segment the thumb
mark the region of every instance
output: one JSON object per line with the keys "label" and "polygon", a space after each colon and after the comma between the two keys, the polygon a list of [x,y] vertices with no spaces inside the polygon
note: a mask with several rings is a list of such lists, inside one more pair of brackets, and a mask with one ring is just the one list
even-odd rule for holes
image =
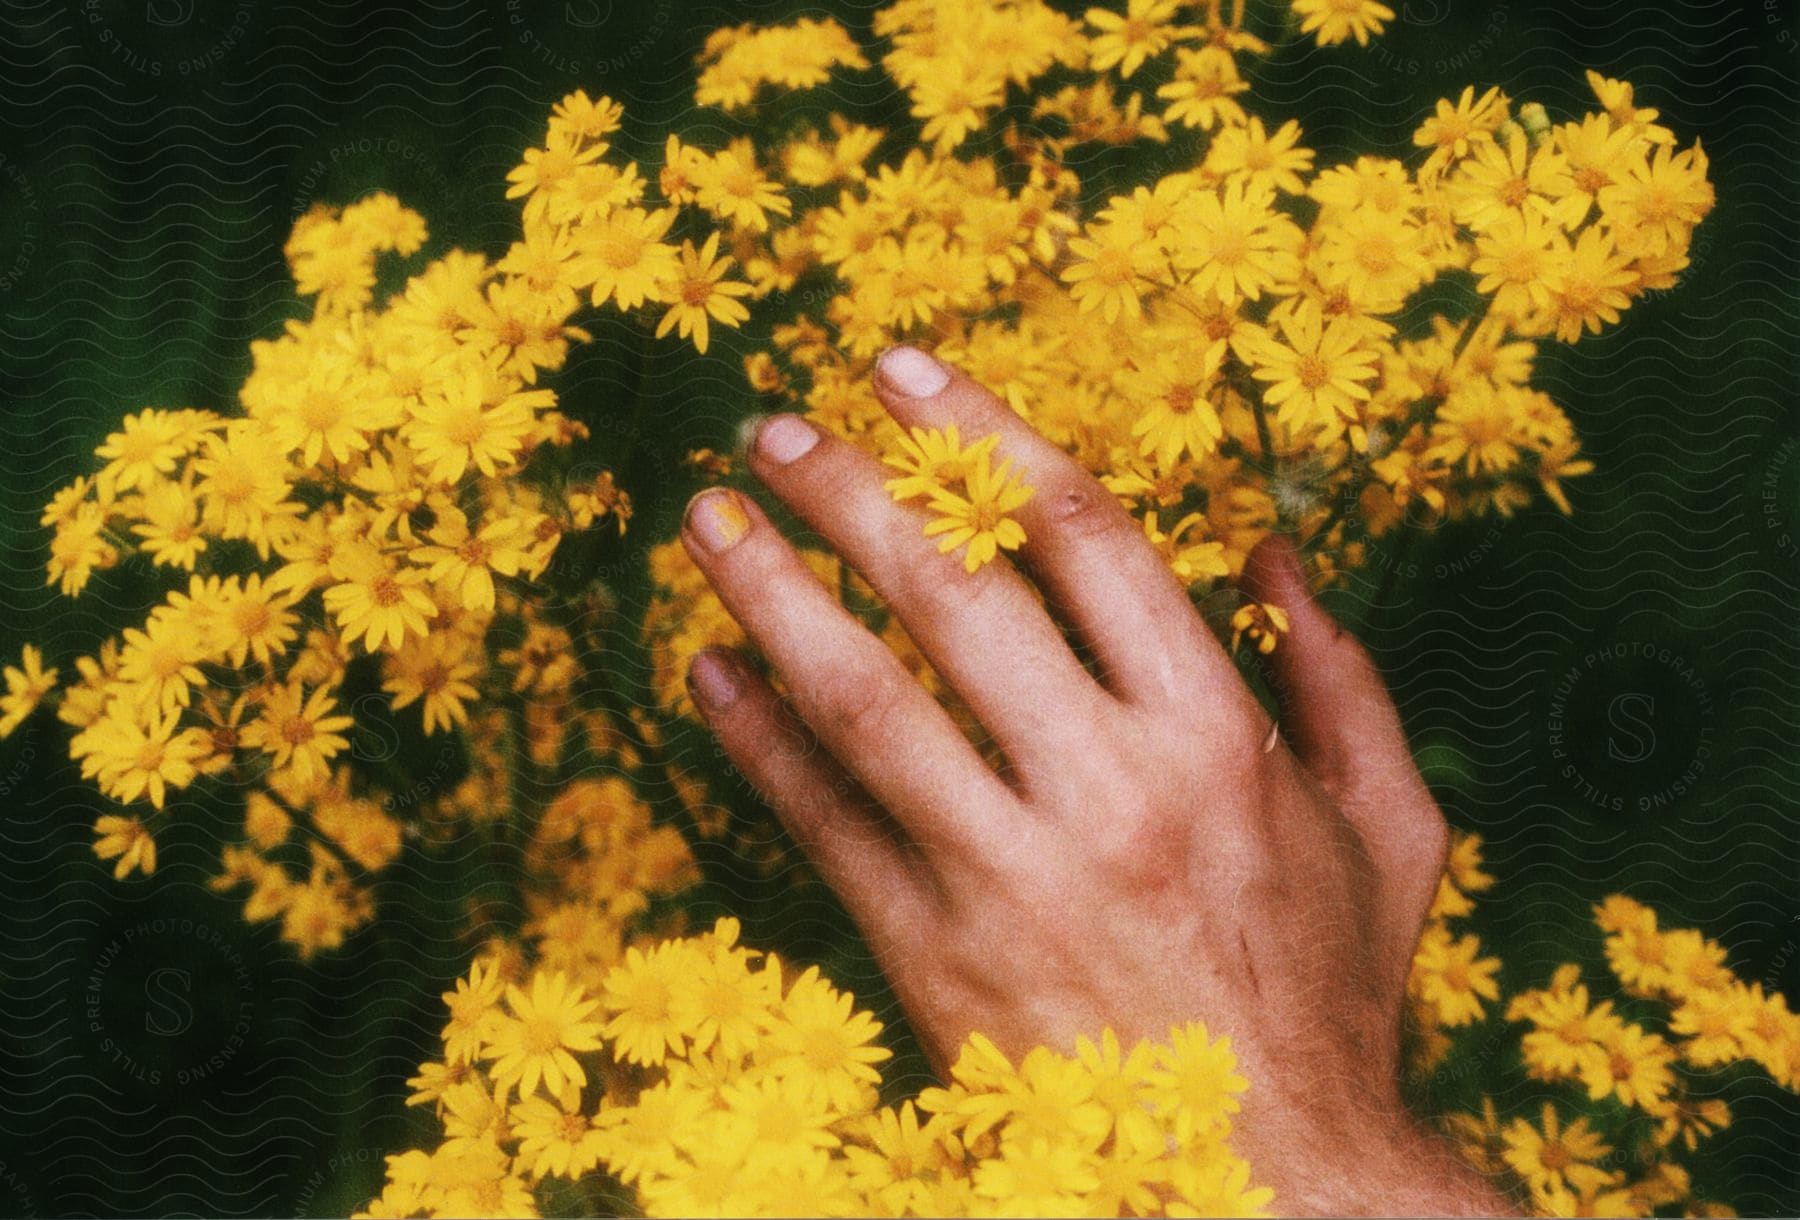
{"label": "thumb", "polygon": [[1243,588],[1254,599],[1285,610],[1291,626],[1265,664],[1279,704],[1281,731],[1298,757],[1360,833],[1379,868],[1404,890],[1435,887],[1448,846],[1444,820],[1417,771],[1394,704],[1376,666],[1357,639],[1338,624],[1312,597],[1293,545],[1282,535],[1270,534],[1250,553],[1244,569]]}

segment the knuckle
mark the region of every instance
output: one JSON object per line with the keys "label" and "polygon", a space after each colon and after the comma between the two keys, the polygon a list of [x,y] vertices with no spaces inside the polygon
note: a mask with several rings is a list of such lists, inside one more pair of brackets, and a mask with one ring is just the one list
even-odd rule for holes
{"label": "knuckle", "polygon": [[1231,710],[1231,714],[1215,714],[1206,725],[1199,749],[1208,770],[1233,782],[1242,790],[1255,791],[1265,790],[1280,779],[1288,764],[1285,752],[1279,749],[1279,728],[1267,715],[1247,707]]}
{"label": "knuckle", "polygon": [[1447,821],[1436,803],[1428,799],[1423,801],[1410,819],[1406,840],[1410,849],[1409,865],[1421,881],[1428,880],[1433,886],[1447,864],[1451,842],[1451,836]]}
{"label": "knuckle", "polygon": [[1179,814],[1166,800],[1159,799],[1140,787],[1111,797],[1106,820],[1094,848],[1096,863],[1102,871],[1120,881],[1133,892],[1150,893],[1160,891],[1186,875],[1193,843],[1191,814]]}
{"label": "knuckle", "polygon": [[1136,531],[1115,498],[1090,477],[1066,478],[1047,495],[1043,512],[1046,520],[1057,532],[1067,536],[1087,539],[1117,537],[1127,533],[1136,536]]}

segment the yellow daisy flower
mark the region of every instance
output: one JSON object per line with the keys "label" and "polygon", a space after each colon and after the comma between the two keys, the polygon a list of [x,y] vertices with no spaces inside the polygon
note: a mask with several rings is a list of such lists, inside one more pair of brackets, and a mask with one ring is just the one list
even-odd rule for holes
{"label": "yellow daisy flower", "polygon": [[703,355],[709,346],[709,319],[734,328],[749,318],[749,311],[737,298],[751,294],[751,284],[723,278],[734,261],[731,256],[717,257],[719,233],[715,231],[697,252],[691,242],[683,242],[680,271],[662,286],[662,297],[672,303],[657,326],[656,336],[661,339],[673,328],[683,340],[693,336],[694,348]]}
{"label": "yellow daisy flower", "polygon": [[531,1096],[541,1081],[552,1095],[562,1092],[566,1084],[584,1086],[588,1077],[572,1052],[587,1052],[599,1049],[601,1022],[590,1018],[600,1001],[586,998],[581,987],[562,973],[539,972],[533,976],[529,993],[516,985],[508,985],[505,998],[510,1014],[495,1023],[481,1057],[493,1061],[491,1073],[502,1094],[516,1085],[521,1099]]}
{"label": "yellow daisy flower", "polygon": [[1029,501],[1035,491],[1011,472],[1011,459],[1002,460],[997,468],[992,465],[989,450],[981,450],[966,471],[962,493],[943,487],[933,494],[929,506],[935,517],[923,527],[926,537],[937,537],[940,553],[947,554],[964,547],[964,567],[970,574],[994,559],[1001,549],[1015,550],[1027,540],[1023,526],[1008,515]]}

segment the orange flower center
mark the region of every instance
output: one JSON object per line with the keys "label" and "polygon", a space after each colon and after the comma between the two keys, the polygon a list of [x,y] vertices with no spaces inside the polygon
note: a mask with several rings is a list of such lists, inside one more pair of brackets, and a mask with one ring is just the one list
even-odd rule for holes
{"label": "orange flower center", "polygon": [[296,747],[304,745],[311,741],[315,735],[315,727],[311,721],[303,715],[288,718],[281,727],[281,737],[289,744]]}

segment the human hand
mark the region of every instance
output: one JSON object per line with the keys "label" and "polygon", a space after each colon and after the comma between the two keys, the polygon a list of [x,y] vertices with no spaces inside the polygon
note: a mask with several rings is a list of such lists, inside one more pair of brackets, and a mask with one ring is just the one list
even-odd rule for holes
{"label": "human hand", "polygon": [[938,1069],[973,1030],[1015,1055],[1039,1043],[1068,1051],[1076,1035],[1110,1026],[1127,1042],[1196,1018],[1229,1035],[1251,1086],[1233,1140],[1284,1210],[1404,1214],[1506,1211],[1506,1203],[1406,1114],[1398,1088],[1401,1009],[1409,964],[1446,856],[1447,828],[1413,764],[1392,703],[1366,653],[1311,600],[1291,546],[1272,536],[1251,555],[1243,579],[1250,596],[1288,610],[1292,628],[1268,663],[1280,704],[1279,733],[1133,519],[1093,477],[980,386],[915,349],[898,348],[878,364],[876,393],[900,424],[992,435],[1037,492],[1016,515],[1028,534],[1020,555],[1045,600],[1004,560],[967,573],[922,535],[918,512],[890,500],[878,460],[790,415],[765,421],[753,442],[752,470],[869,582],[991,737],[1005,764],[995,770],[889,650],[845,609],[749,499],[719,488],[695,497],[682,532],[693,558],[784,683],[786,698],[732,652],[702,652],[688,675],[695,702],[737,766],[766,797],[856,918]]}

